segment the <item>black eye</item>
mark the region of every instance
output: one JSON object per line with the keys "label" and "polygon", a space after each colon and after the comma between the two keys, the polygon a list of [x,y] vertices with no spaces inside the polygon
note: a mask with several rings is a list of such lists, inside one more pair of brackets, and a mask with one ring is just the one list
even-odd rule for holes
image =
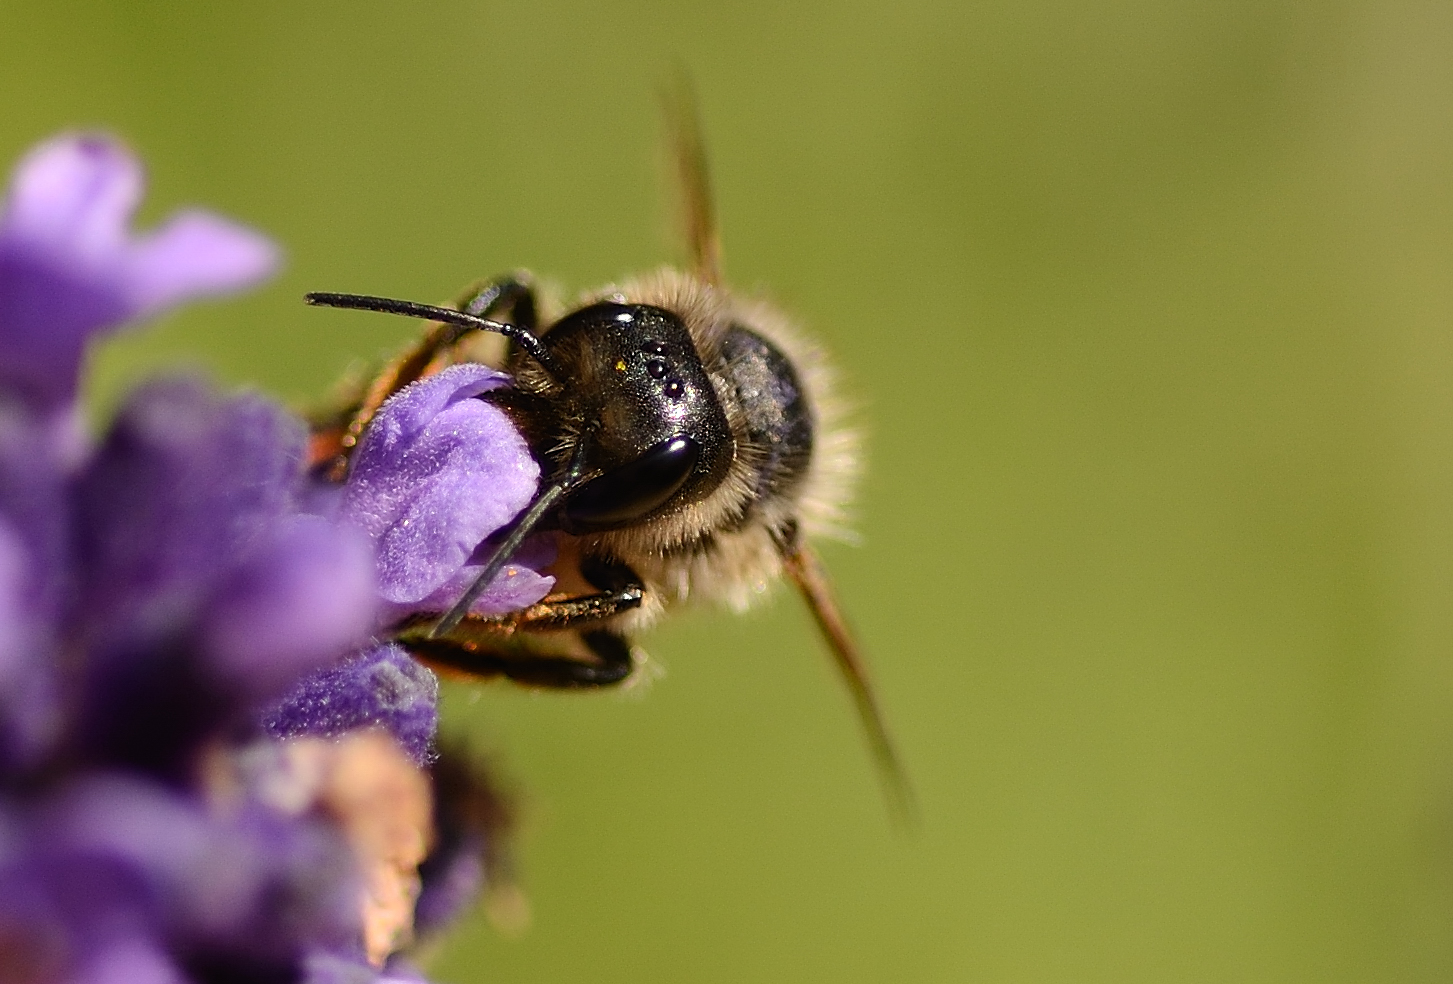
{"label": "black eye", "polygon": [[648,515],[668,502],[684,484],[697,464],[701,450],[700,444],[690,437],[677,436],[654,445],[638,458],[590,481],[569,497],[561,511],[561,527],[571,534],[606,531],[628,525]]}

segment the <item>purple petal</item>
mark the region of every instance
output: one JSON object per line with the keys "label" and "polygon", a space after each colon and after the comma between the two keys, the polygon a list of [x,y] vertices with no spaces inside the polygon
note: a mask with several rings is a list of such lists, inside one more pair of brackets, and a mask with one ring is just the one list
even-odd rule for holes
{"label": "purple petal", "polygon": [[36,425],[35,419],[13,407],[0,406],[0,510],[23,542],[27,555],[27,583],[23,602],[37,621],[55,620],[68,577],[70,538],[68,507],[69,463],[62,442],[56,439],[57,428]]}
{"label": "purple petal", "polygon": [[57,732],[61,708],[44,628],[28,605],[30,571],[29,556],[21,539],[8,523],[0,518],[0,764],[12,766],[35,760]]}
{"label": "purple petal", "polygon": [[88,336],[102,327],[121,323],[129,316],[123,297],[108,284],[95,282],[66,267],[60,258],[49,258],[27,251],[24,244],[0,238],[0,385],[25,406],[48,413],[74,402],[83,349]]}
{"label": "purple petal", "polygon": [[127,227],[144,185],[139,162],[119,143],[98,135],[69,135],[53,139],[32,151],[16,168],[0,221],[0,381],[31,408],[47,411],[74,401],[82,352],[88,337],[181,301],[249,286],[269,274],[277,265],[276,249],[258,234],[202,213],[184,213],[156,232],[133,242]]}
{"label": "purple petal", "polygon": [[137,937],[123,938],[109,942],[98,952],[88,956],[70,978],[71,984],[188,984],[187,979],[161,949],[154,942]]}
{"label": "purple petal", "polygon": [[271,404],[254,396],[222,401],[192,380],[171,380],[151,384],[136,393],[118,417],[78,488],[78,560],[85,577],[79,614],[102,635],[115,636],[133,630],[154,634],[171,631],[195,615],[241,548],[288,511],[300,482],[303,444],[302,425]]}
{"label": "purple petal", "polygon": [[320,671],[300,683],[285,699],[263,716],[263,727],[278,738],[314,735],[332,738],[361,728],[380,727],[390,732],[415,762],[426,765],[433,757],[433,742],[437,726],[438,681],[434,674],[415,660],[396,644],[385,644],[358,655],[337,666]]}
{"label": "purple petal", "polygon": [[379,984],[428,984],[427,980],[419,969],[413,965],[405,956],[397,955],[390,959],[379,977]]}
{"label": "purple petal", "polygon": [[131,872],[150,897],[169,937],[254,959],[298,959],[308,941],[346,947],[359,930],[358,885],[353,856],[340,834],[319,823],[290,817],[249,804],[227,814],[214,814],[195,798],[126,777],[101,774],[84,781],[50,803],[39,820],[40,851],[56,858],[104,859]]}
{"label": "purple petal", "polygon": [[375,984],[380,978],[379,971],[359,957],[350,958],[323,951],[315,951],[304,958],[303,971],[299,984]]}
{"label": "purple petal", "polygon": [[276,247],[264,237],[248,229],[208,213],[192,211],[177,215],[159,230],[137,241],[131,251],[126,276],[129,298],[139,317],[145,317],[171,305],[199,297],[234,292],[251,286],[270,275],[279,263]]}
{"label": "purple petal", "polygon": [[0,764],[12,766],[37,760],[58,732],[60,710],[54,644],[67,590],[72,586],[69,493],[65,442],[56,440],[57,428],[42,425],[13,406],[0,408],[0,524],[4,529],[4,611],[0,615],[4,670],[0,670],[1,706]]}
{"label": "purple petal", "polygon": [[[255,580],[264,570],[285,580],[296,572],[265,559],[284,535],[301,481],[302,425],[257,397],[220,400],[193,382],[167,381],[140,390],[119,416],[89,467],[76,483],[74,561],[79,582],[66,628],[86,649],[76,690],[84,710],[75,720],[79,740],[97,759],[171,777],[185,772],[207,740],[239,719],[253,720],[259,698],[272,696],[290,682],[287,672],[340,654],[309,651],[321,639],[306,623],[312,614],[292,609],[292,625],[270,625],[267,640],[294,648],[248,662],[249,641],[231,637],[232,650],[222,651],[222,632],[243,626],[249,598],[260,606],[278,593]],[[230,610],[228,590],[239,592]],[[217,660],[204,659],[207,643]]]}
{"label": "purple petal", "polygon": [[0,239],[25,241],[35,248],[105,261],[125,240],[125,226],[143,197],[144,177],[140,163],[118,142],[98,134],[62,135],[34,148],[17,164],[0,221]]}
{"label": "purple petal", "polygon": [[[537,602],[549,593],[555,582],[555,578],[537,572],[553,563],[557,554],[553,533],[530,537],[470,608],[474,614],[495,615],[519,610]],[[471,586],[487,560],[490,551],[488,545],[482,545],[466,563],[440,587],[425,597],[409,604],[390,604],[385,607],[393,621],[414,611],[437,612],[447,610]]]}
{"label": "purple petal", "polygon": [[357,957],[348,957],[322,951],[316,951],[305,958],[303,974],[298,984],[429,984],[416,969],[400,958],[394,957],[382,971]]}
{"label": "purple petal", "polygon": [[450,852],[431,855],[425,869],[421,870],[424,881],[415,912],[415,929],[421,936],[441,931],[478,901],[486,883],[486,869],[483,843],[461,840],[450,845]]}
{"label": "purple petal", "polygon": [[341,529],[318,517],[294,516],[278,524],[227,581],[207,615],[203,631],[209,655],[222,678],[245,688],[253,698],[273,699],[308,672],[334,660],[362,640],[374,622],[376,602],[372,552],[366,540],[350,528]]}
{"label": "purple petal", "polygon": [[[499,408],[473,397],[505,385],[508,378],[482,365],[456,365],[410,386],[389,400],[371,425],[356,455],[345,488],[341,517],[365,530],[375,541],[381,594],[389,602],[412,606],[460,578],[460,572],[482,542],[524,509],[536,492],[540,469],[508,417]],[[547,594],[552,579],[536,578],[525,592],[511,594],[510,599],[528,604]]]}
{"label": "purple petal", "polygon": [[4,693],[23,665],[27,647],[26,614],[23,590],[27,557],[22,541],[8,522],[0,517],[0,693]]}
{"label": "purple petal", "polygon": [[73,786],[45,804],[37,829],[37,853],[53,856],[80,855],[118,859],[145,875],[145,882],[167,885],[186,878],[187,870],[207,855],[210,840],[204,815],[196,802],[190,798],[137,779],[102,773]]}

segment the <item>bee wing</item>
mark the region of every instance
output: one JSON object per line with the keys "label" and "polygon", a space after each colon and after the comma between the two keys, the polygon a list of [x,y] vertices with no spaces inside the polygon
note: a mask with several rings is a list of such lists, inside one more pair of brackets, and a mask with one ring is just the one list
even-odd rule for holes
{"label": "bee wing", "polygon": [[707,162],[695,97],[689,78],[683,70],[677,74],[673,84],[663,91],[663,107],[668,137],[668,144],[680,196],[680,221],[693,272],[708,284],[717,285],[722,282],[721,252]]}
{"label": "bee wing", "polygon": [[916,821],[918,813],[914,790],[890,737],[867,676],[866,668],[854,638],[838,605],[827,575],[815,554],[804,544],[799,544],[783,553],[786,571],[803,596],[828,645],[840,672],[849,689],[868,740],[891,808],[897,818],[910,824]]}

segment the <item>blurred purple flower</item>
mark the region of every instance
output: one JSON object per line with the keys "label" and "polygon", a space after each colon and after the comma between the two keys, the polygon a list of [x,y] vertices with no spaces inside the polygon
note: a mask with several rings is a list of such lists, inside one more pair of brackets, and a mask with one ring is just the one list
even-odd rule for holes
{"label": "blurred purple flower", "polygon": [[509,799],[489,782],[490,773],[463,748],[446,745],[430,773],[433,785],[435,846],[420,867],[421,889],[415,908],[415,931],[424,936],[441,931],[488,890],[492,896],[492,919],[508,929],[520,929],[528,920],[528,904],[515,889],[509,845],[514,818]]}
{"label": "blurred purple flower", "polygon": [[[521,512],[536,494],[541,469],[503,411],[478,397],[508,384],[507,376],[479,364],[460,364],[413,383],[382,406],[355,451],[343,487],[326,496],[328,514],[366,535],[375,549],[383,625],[412,614],[443,612],[469,587],[489,552],[488,539]],[[413,920],[419,934],[434,934],[491,887],[508,896],[510,879],[504,843],[510,820],[497,795],[458,754],[436,755],[438,682],[433,673],[392,642],[372,648],[308,676],[262,717],[264,728],[276,737],[335,736],[371,726],[387,729],[416,763],[433,765],[435,846],[419,869],[420,889]],[[549,535],[532,538],[473,605],[475,614],[498,614],[529,606],[548,594],[555,580],[537,572],[555,558]],[[329,959],[310,967],[310,981],[356,981],[359,965]],[[523,902],[513,898],[508,921],[523,919]]]}
{"label": "blurred purple flower", "polygon": [[310,956],[305,965],[305,973],[299,984],[427,984],[426,980],[415,970],[402,961],[394,961],[381,973],[365,963],[340,958],[332,954],[321,952]]}
{"label": "blurred purple flower", "polygon": [[203,211],[182,212],[148,235],[132,237],[126,229],[142,195],[143,177],[139,162],[115,141],[99,135],[65,135],[33,149],[16,168],[0,220],[0,378],[10,396],[41,412],[61,409],[74,400],[81,354],[88,337],[155,314],[179,302],[252,286],[272,272],[278,262],[276,248],[260,235]]}
{"label": "blurred purple flower", "polygon": [[[390,605],[414,603],[463,574],[471,544],[501,526],[533,492],[533,464],[508,423],[472,396],[501,382],[468,379],[422,408],[416,392],[386,416],[413,434],[379,450],[344,497],[366,511],[325,518],[303,511],[315,497],[303,473],[303,428],[291,417],[259,397],[219,398],[194,381],[155,382],[133,395],[94,448],[73,427],[79,368],[87,339],[184,299],[246,286],[272,268],[276,251],[257,235],[201,213],[179,216],[148,237],[130,238],[125,227],[142,191],[139,166],[122,148],[102,137],[62,137],[38,148],[19,165],[0,222],[0,885],[0,976],[29,981],[115,982],[416,980],[406,966],[383,962],[407,933],[429,831],[408,818],[429,814],[427,787],[393,741],[354,730],[379,726],[394,734],[417,763],[431,754],[437,682],[391,646],[362,649],[381,623],[379,584]],[[280,743],[265,736],[263,718],[291,713],[280,733],[332,736]],[[453,540],[440,552],[410,530],[415,523]],[[422,791],[387,799],[413,780]],[[389,561],[375,577],[375,545]],[[418,503],[405,487],[421,480]]]}
{"label": "blurred purple flower", "polygon": [[[358,533],[293,511],[302,486],[299,430],[284,414],[254,398],[221,401],[193,383],[153,384],[133,397],[101,444],[51,500],[48,524],[66,534],[57,570],[27,550],[20,536],[0,535],[0,720],[6,742],[0,768],[0,814],[12,822],[0,839],[0,940],[27,941],[20,956],[59,980],[202,979],[222,973],[239,981],[297,975],[304,956],[321,948],[362,959],[360,896],[354,856],[346,840],[323,816],[282,814],[244,786],[227,807],[196,782],[207,761],[255,732],[257,714],[304,673],[332,663],[367,636],[377,617],[370,550]],[[42,619],[19,603],[29,580],[57,586],[52,618]],[[48,467],[44,458],[0,461],[6,471]],[[0,515],[0,532],[18,520]]]}
{"label": "blurred purple flower", "polygon": [[301,675],[330,665],[366,638],[377,617],[370,550],[356,531],[294,512],[303,490],[301,427],[292,419],[254,396],[219,401],[193,382],[155,382],[134,395],[74,486],[75,610],[67,625],[89,654],[77,682],[84,710],[83,748],[98,758],[165,772],[184,768],[195,737],[255,714],[282,695]]}

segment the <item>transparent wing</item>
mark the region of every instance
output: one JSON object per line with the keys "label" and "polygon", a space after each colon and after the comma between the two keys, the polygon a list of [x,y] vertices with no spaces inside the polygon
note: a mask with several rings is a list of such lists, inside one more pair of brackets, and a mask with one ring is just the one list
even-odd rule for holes
{"label": "transparent wing", "polygon": [[694,92],[687,74],[683,69],[663,92],[663,105],[669,148],[679,193],[680,222],[693,273],[706,282],[715,285],[722,283],[721,252],[706,156]]}
{"label": "transparent wing", "polygon": [[890,806],[897,818],[909,824],[916,822],[918,811],[914,790],[890,737],[867,676],[866,669],[855,640],[838,606],[829,581],[817,557],[807,546],[799,544],[789,551],[783,551],[787,574],[799,589],[816,621],[852,696],[880,774]]}

